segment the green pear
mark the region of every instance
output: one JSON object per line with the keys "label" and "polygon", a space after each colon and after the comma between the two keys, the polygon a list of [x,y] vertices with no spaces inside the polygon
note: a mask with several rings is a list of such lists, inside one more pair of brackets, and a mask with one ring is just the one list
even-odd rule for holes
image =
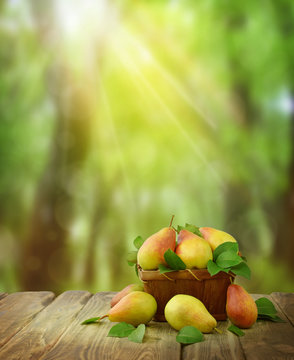
{"label": "green pear", "polygon": [[146,324],[152,319],[155,314],[157,310],[157,304],[155,298],[151,295],[147,293],[140,291],[133,291],[125,296],[114,306],[110,310],[107,315],[111,322],[125,322],[137,326],[140,324]]}
{"label": "green pear", "polygon": [[158,269],[158,264],[163,264],[167,265],[164,257],[164,253],[169,249],[174,251],[176,243],[176,233],[174,229],[170,226],[162,229],[148,238],[139,249],[137,257],[138,263],[143,270],[153,270]]}
{"label": "green pear", "polygon": [[165,317],[167,321],[174,329],[179,330],[186,326],[194,326],[199,330],[204,333],[210,333],[217,325],[217,323],[213,316],[210,314],[204,305],[201,301],[194,297],[189,295],[180,294],[175,296],[169,300],[165,307]]}
{"label": "green pear", "polygon": [[229,318],[232,323],[240,328],[249,328],[256,322],[258,314],[257,306],[254,300],[242,286],[234,284],[230,284],[227,290],[227,294],[226,311]]}
{"label": "green pear", "polygon": [[209,243],[202,238],[198,236],[187,230],[180,230],[178,237],[178,244],[176,248],[175,252],[182,260],[186,265],[187,268],[190,269],[194,268],[203,269],[207,267],[208,261],[213,259],[212,251],[210,247]]}
{"label": "green pear", "polygon": [[111,307],[115,306],[123,297],[134,291],[144,291],[144,288],[142,284],[131,284],[127,286],[119,292],[112,298],[110,303]]}
{"label": "green pear", "polygon": [[223,231],[219,230],[209,227],[200,227],[199,230],[203,237],[209,244],[213,252],[220,244],[227,242],[237,242],[235,238],[229,234]]}

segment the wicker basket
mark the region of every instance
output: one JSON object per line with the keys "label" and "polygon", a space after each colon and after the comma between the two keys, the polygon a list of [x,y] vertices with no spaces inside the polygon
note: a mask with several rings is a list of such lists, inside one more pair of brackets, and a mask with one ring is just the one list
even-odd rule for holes
{"label": "wicker basket", "polygon": [[[158,307],[157,312],[154,318],[155,321],[165,321],[164,310],[166,304],[175,294],[186,294],[194,296],[203,302],[207,309],[216,320],[225,320],[227,316],[225,308],[226,306],[226,300],[227,288],[234,279],[234,275],[221,272],[213,276],[212,277],[206,269],[200,270],[184,270],[176,271],[164,274],[160,274],[158,270],[147,271],[143,270],[138,266],[138,273],[140,278],[144,285],[144,291],[152,295],[153,295],[157,302]],[[199,279],[198,281],[195,277]]]}

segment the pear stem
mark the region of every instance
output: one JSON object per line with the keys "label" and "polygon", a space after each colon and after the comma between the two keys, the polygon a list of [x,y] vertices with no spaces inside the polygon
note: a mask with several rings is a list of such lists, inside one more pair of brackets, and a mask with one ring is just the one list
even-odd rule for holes
{"label": "pear stem", "polygon": [[190,269],[186,269],[196,280],[201,281]]}
{"label": "pear stem", "polygon": [[169,226],[170,228],[172,225],[173,220],[175,216],[176,215],[172,215],[172,216]]}
{"label": "pear stem", "polygon": [[100,317],[99,321],[103,319],[104,318],[108,317],[110,315],[107,314],[105,315],[104,315],[101,317]]}
{"label": "pear stem", "polygon": [[169,280],[171,281],[175,281],[176,280],[172,279],[169,277],[164,273],[160,274],[164,276]]}
{"label": "pear stem", "polygon": [[218,332],[220,334],[222,334],[222,331],[217,328],[214,328],[214,330]]}

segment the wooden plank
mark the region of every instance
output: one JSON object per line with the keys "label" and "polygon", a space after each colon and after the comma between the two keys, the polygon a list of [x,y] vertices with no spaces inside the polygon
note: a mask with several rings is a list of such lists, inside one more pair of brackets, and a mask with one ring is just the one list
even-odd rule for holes
{"label": "wooden plank", "polygon": [[4,292],[0,292],[0,300],[7,296],[8,294]]}
{"label": "wooden plank", "polygon": [[271,298],[278,304],[281,309],[293,326],[294,326],[294,293],[287,293],[275,292],[271,294]]}
{"label": "wooden plank", "polygon": [[103,319],[99,324],[83,325],[79,325],[82,321],[88,318],[108,313],[110,300],[113,294],[105,293],[97,293],[91,298],[56,344],[51,351],[44,356],[41,360],[69,359],[73,360],[78,359],[96,360],[101,359],[121,360],[158,359],[179,360],[181,353],[181,346],[175,340],[175,331],[169,327],[167,323],[149,323],[143,344],[137,344],[129,341],[125,338],[117,338],[107,337],[108,332],[113,325],[108,319]]}
{"label": "wooden plank", "polygon": [[182,356],[183,360],[205,360],[214,359],[225,360],[236,359],[241,360],[245,358],[242,348],[239,341],[239,338],[230,332],[225,330],[229,327],[229,321],[222,321],[218,323],[217,328],[223,332],[220,334],[215,332],[210,334],[204,334],[204,341],[202,342],[190,345],[185,345],[183,348],[183,354]]}
{"label": "wooden plank", "polygon": [[2,299],[0,303],[0,346],[3,346],[5,344],[17,333],[33,319],[35,315],[43,309],[54,299],[55,295],[51,292],[17,292],[9,295]]}
{"label": "wooden plank", "polygon": [[74,319],[76,315],[86,303],[91,296],[90,292],[82,291],[67,291],[58,297],[42,311],[24,328],[15,335],[0,351],[0,359],[13,360],[20,359],[24,360],[31,359],[38,359],[52,348],[66,329]]}
{"label": "wooden plank", "polygon": [[[245,332],[245,336],[239,338],[242,347],[246,358],[251,359],[294,359],[294,328],[287,320],[284,314],[280,310],[276,303],[275,305],[278,311],[278,316],[287,321],[284,323],[276,323],[268,321],[258,321],[251,327],[253,328],[242,330]],[[272,300],[268,295],[252,295],[255,299],[262,297],[267,297]]]}

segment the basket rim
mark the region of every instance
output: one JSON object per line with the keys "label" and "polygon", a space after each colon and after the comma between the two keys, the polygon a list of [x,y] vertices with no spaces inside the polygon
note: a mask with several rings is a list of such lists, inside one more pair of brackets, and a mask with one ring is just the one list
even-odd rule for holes
{"label": "basket rim", "polygon": [[137,264],[139,278],[143,281],[151,281],[158,280],[162,281],[179,280],[192,280],[197,281],[222,279],[235,278],[235,274],[230,272],[226,273],[222,271],[217,274],[213,276],[210,275],[207,269],[191,269],[181,270],[165,273],[167,274],[160,274],[159,270],[144,270]]}

